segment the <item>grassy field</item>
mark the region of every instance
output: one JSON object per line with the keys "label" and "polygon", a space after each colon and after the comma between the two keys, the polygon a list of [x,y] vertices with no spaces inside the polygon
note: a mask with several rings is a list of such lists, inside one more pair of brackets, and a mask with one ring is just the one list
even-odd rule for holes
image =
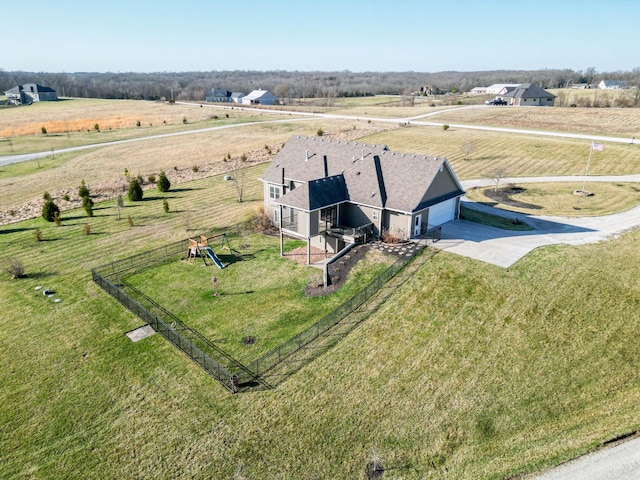
{"label": "grassy field", "polygon": [[[24,263],[28,277],[15,281],[0,273],[0,478],[208,478],[290,479],[299,478],[365,478],[364,468],[375,451],[391,479],[497,479],[535,472],[590,450],[608,439],[640,429],[640,323],[640,281],[636,266],[640,258],[640,232],[635,231],[599,244],[538,248],[507,270],[443,252],[425,252],[380,293],[388,298],[336,346],[282,381],[275,389],[233,396],[157,334],[134,344],[124,334],[142,323],[91,281],[90,268],[211,229],[228,227],[247,217],[262,201],[262,186],[257,180],[265,165],[251,167],[243,204],[237,202],[233,184],[215,176],[181,184],[165,194],[149,190],[141,203],[126,203],[119,221],[114,202],[99,203],[91,220],[80,210],[63,212],[62,227],[36,219],[0,226],[0,266],[14,256]],[[134,174],[140,160],[140,174],[175,164],[190,166],[208,156],[219,160],[228,149],[241,152],[283,142],[293,131],[350,127],[350,123],[313,122],[246,130],[245,136],[198,137],[198,142],[148,143],[148,150],[108,152],[64,160],[40,177],[37,171],[2,178],[3,199],[15,188],[28,198],[50,185],[78,187],[80,179],[109,178],[127,166]],[[590,142],[485,134],[476,138],[478,148],[466,162],[458,146],[467,132],[413,127],[367,136],[366,142],[385,143],[396,151],[447,154],[461,178],[482,175],[497,162],[508,164],[510,175],[582,173]],[[592,173],[637,173],[640,168],[636,145],[609,145],[592,160]],[[42,295],[36,285],[54,289],[60,304]],[[162,199],[169,201],[170,213],[163,213]],[[40,229],[44,241],[35,241],[34,229]],[[24,187],[38,177],[34,191]],[[606,197],[589,184],[597,199]],[[83,234],[88,223],[92,234]]]}
{"label": "grassy field", "polygon": [[[519,135],[496,132],[480,132],[451,128],[445,131],[437,127],[412,126],[375,134],[364,138],[364,142],[388,145],[392,151],[401,151],[409,153],[432,154],[446,156],[459,179],[491,177],[496,168],[503,168],[507,176],[579,175],[583,175],[591,146],[591,142],[587,140],[555,138],[530,135]],[[640,145],[606,143],[605,152],[596,152],[592,157],[589,171],[591,175],[617,174],[631,174],[640,172]],[[464,146],[469,143],[473,144],[473,148],[468,160],[465,160]]]}
{"label": "grassy field", "polygon": [[528,107],[482,107],[476,108],[451,110],[438,115],[431,120],[444,123],[457,124],[469,124],[535,130],[544,130],[601,135],[629,137],[630,142],[632,137],[639,137],[640,131],[640,109],[634,108],[625,109],[617,108],[566,108],[556,107],[550,108]]}
{"label": "grassy field", "polygon": [[623,212],[640,204],[640,189],[636,184],[624,183],[585,182],[585,190],[594,195],[585,197],[574,195],[574,190],[582,190],[583,181],[574,183],[537,183],[514,185],[519,191],[508,196],[514,202],[504,203],[489,197],[495,187],[471,189],[467,192],[467,197],[471,200],[504,209],[533,215],[574,216],[595,216]]}
{"label": "grassy field", "polygon": [[[191,327],[246,365],[293,337],[322,318],[365,286],[391,264],[391,257],[371,253],[353,269],[346,284],[333,295],[311,298],[305,297],[304,287],[321,274],[320,270],[304,266],[290,259],[279,257],[279,237],[255,234],[242,238],[239,233],[230,231],[227,237],[233,251],[219,249],[214,240],[210,243],[221,260],[227,267],[221,270],[205,266],[201,259],[177,261],[141,271],[124,278],[128,283],[157,301]],[[287,241],[285,251],[307,244],[299,241]],[[212,276],[216,276],[218,295],[213,297]],[[243,343],[244,337],[255,337],[255,343],[249,344]]]}

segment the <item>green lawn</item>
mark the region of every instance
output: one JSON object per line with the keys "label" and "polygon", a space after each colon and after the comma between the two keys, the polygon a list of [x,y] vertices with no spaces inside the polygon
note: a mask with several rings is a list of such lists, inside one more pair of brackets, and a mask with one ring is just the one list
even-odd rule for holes
{"label": "green lawn", "polygon": [[[233,250],[222,250],[214,239],[210,244],[226,267],[222,270],[204,264],[200,258],[179,260],[143,270],[124,277],[127,282],[154,300],[245,365],[278,346],[319,320],[369,283],[391,264],[391,257],[372,256],[360,262],[352,271],[345,285],[332,295],[310,298],[306,297],[303,290],[310,281],[323,275],[318,269],[301,265],[294,261],[279,256],[279,237],[256,234],[243,238],[231,231],[227,236]],[[305,245],[304,242],[289,240],[285,243],[285,251]],[[217,280],[218,296],[213,296],[213,275]],[[248,345],[242,342],[245,337],[255,337],[255,343]]]}
{"label": "green lawn", "polygon": [[[277,388],[232,395],[158,334],[134,344],[124,334],[142,323],[91,281],[91,268],[161,246],[212,228],[231,228],[262,202],[262,185],[257,180],[265,165],[252,168],[244,203],[237,202],[233,185],[217,176],[179,185],[169,193],[147,192],[143,202],[126,204],[120,221],[113,202],[96,204],[94,219],[79,210],[64,212],[61,228],[37,218],[0,227],[0,266],[14,256],[24,263],[28,276],[17,281],[0,271],[0,478],[247,478],[251,479],[362,478],[373,450],[387,469],[384,479],[502,479],[539,471],[591,450],[608,439],[640,429],[640,323],[636,320],[640,309],[640,230],[594,245],[541,247],[506,269],[439,251],[420,255],[379,293],[385,300],[360,313],[365,319],[331,348],[277,383]],[[513,151],[505,136],[488,136],[466,167],[460,151],[454,159],[468,177],[482,172],[493,160],[509,160],[515,174],[581,172],[587,152],[581,142],[513,137]],[[438,129],[409,128],[374,137],[399,151],[453,153],[460,138]],[[639,161],[631,146],[608,147],[593,167],[613,173],[637,173]],[[233,263],[219,290],[253,274],[239,272],[250,262]],[[207,275],[196,279],[202,306],[214,267],[203,268]],[[36,286],[53,288],[60,304],[42,295]],[[174,275],[190,279],[196,264]],[[33,229],[40,228],[45,241],[36,242]],[[172,210],[166,215],[161,206],[166,197]],[[82,233],[86,222],[92,227],[90,236]]]}
{"label": "green lawn", "polygon": [[[607,215],[621,212],[631,209],[640,203],[640,188],[634,183],[585,182],[584,189],[594,195],[584,197],[575,195],[573,190],[582,190],[583,182],[568,183],[564,182],[555,183],[535,183],[517,184],[513,186],[518,192],[508,195],[513,202],[503,203],[495,200],[489,196],[494,191],[494,187],[470,189],[467,193],[468,199],[507,210],[534,215],[574,216],[590,216]],[[500,189],[511,188],[508,186],[501,186]]]}

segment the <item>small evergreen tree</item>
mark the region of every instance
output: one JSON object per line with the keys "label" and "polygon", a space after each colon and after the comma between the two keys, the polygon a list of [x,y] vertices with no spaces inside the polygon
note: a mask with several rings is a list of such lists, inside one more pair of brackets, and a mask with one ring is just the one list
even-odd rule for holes
{"label": "small evergreen tree", "polygon": [[93,210],[94,202],[91,198],[87,196],[88,197],[83,197],[82,204],[86,212],[89,217],[93,217],[94,215]]}
{"label": "small evergreen tree", "polygon": [[58,218],[60,212],[59,208],[49,196],[47,200],[45,200],[42,211],[42,216],[46,221],[50,222],[54,222],[57,214]]}
{"label": "small evergreen tree", "polygon": [[163,209],[165,213],[169,213],[170,209],[169,206],[167,198],[163,199]]}
{"label": "small evergreen tree", "polygon": [[130,201],[141,201],[143,197],[143,191],[141,186],[137,179],[135,178],[131,180],[128,191],[128,197]]}
{"label": "small evergreen tree", "polygon": [[164,171],[161,171],[159,175],[159,176],[157,184],[158,190],[162,192],[166,192],[170,190],[171,185],[170,181],[166,175]]}
{"label": "small evergreen tree", "polygon": [[81,185],[79,188],[78,194],[80,198],[90,197],[90,192],[84,180],[81,181]]}

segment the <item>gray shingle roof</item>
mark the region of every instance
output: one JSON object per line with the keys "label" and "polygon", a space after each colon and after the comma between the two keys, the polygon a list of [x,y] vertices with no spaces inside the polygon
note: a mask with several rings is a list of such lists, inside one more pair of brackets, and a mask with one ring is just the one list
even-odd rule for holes
{"label": "gray shingle roof", "polygon": [[555,98],[556,96],[548,92],[535,84],[530,83],[526,83],[519,86],[513,90],[503,95],[506,98]]}
{"label": "gray shingle roof", "polygon": [[347,201],[348,199],[344,177],[339,175],[310,181],[280,197],[277,203],[290,207],[304,210],[311,211],[334,205]]}
{"label": "gray shingle roof", "polygon": [[[321,208],[323,201],[328,201],[324,205],[334,204],[346,200],[359,204],[411,213],[420,206],[425,194],[439,172],[445,168],[449,169],[448,163],[444,157],[413,155],[389,152],[388,146],[338,141],[316,137],[305,137],[295,136],[288,141],[262,176],[261,181],[281,185],[283,168],[285,181],[310,182],[308,191],[299,191],[302,187],[297,188],[279,198],[279,203],[307,210]],[[340,185],[332,180],[322,183],[323,187],[315,191],[316,180],[334,177],[343,179]],[[343,184],[345,189],[330,195],[322,189],[342,188]],[[458,183],[454,196],[464,193]]]}

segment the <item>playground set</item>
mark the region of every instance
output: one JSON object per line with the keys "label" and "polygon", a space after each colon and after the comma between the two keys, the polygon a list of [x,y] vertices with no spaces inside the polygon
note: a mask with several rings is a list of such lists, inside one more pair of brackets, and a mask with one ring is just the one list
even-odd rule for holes
{"label": "playground set", "polygon": [[[199,236],[199,240],[189,239],[188,259],[192,260],[199,256],[203,261],[206,266],[215,264],[219,269],[223,269],[225,266],[213,250],[209,244],[210,241],[217,238],[221,238],[220,250],[224,250],[226,248],[231,251],[230,245],[225,233],[220,234],[209,237],[202,235]],[[209,259],[211,263],[207,263]]]}

